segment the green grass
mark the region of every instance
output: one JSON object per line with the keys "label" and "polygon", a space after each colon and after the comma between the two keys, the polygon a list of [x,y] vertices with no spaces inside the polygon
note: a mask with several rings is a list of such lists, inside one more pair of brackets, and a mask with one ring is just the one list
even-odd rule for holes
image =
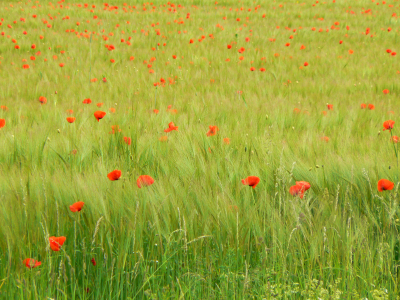
{"label": "green grass", "polygon": [[[134,2],[123,11],[123,1],[112,2],[120,8],[112,11],[103,10],[103,3],[96,1],[94,11],[69,3],[42,3],[7,1],[0,3],[0,58],[0,104],[9,107],[0,113],[6,124],[0,132],[0,299],[395,299],[399,293],[400,240],[399,181],[398,161],[388,131],[383,131],[382,123],[389,119],[396,121],[399,112],[398,57],[386,53],[386,48],[398,52],[399,28],[397,24],[398,2],[344,1],[309,2],[293,1],[264,3],[254,12],[258,3],[230,1],[183,1],[175,13],[169,12],[165,2],[153,1],[156,9]],[[290,195],[289,188],[301,179],[312,184],[303,199]],[[61,252],[51,251],[49,236],[66,236]],[[395,189],[379,193],[376,182],[383,178],[394,181]],[[155,181],[154,185],[139,189],[135,181],[141,175],[151,175]],[[255,189],[243,185],[240,179],[257,175],[261,180]],[[27,257],[43,262],[40,267],[28,269],[22,262]],[[82,212],[72,213],[68,207],[76,201],[86,202]],[[122,170],[121,180],[111,182],[106,175],[114,169]],[[219,126],[218,135],[208,137],[209,124]],[[98,123],[93,115],[98,109],[108,114]],[[165,134],[169,122],[174,122],[180,130]],[[96,33],[78,38],[70,30]],[[70,108],[76,121],[70,125],[66,120]],[[360,109],[361,103],[374,104],[375,110]],[[110,133],[112,125],[118,125],[122,132]],[[165,86],[153,86],[161,78],[166,80]],[[39,96],[47,97],[47,104],[40,105]],[[127,146],[122,137],[130,137],[133,143]],[[104,44],[115,45],[115,51],[108,51]],[[92,99],[92,104],[81,104],[86,97]],[[120,42],[131,37],[131,46]],[[178,114],[166,111],[169,104]],[[373,14],[360,14],[370,7]],[[334,110],[328,111],[326,103],[333,104]],[[392,133],[398,135],[397,122]],[[361,34],[369,27],[370,35]]]}

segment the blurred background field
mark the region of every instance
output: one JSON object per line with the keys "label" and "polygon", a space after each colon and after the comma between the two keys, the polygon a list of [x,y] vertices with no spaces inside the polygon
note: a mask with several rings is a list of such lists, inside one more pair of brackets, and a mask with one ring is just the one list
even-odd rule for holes
{"label": "blurred background field", "polygon": [[[390,137],[399,133],[395,122],[393,132],[383,131],[383,121],[396,120],[399,112],[398,15],[400,3],[396,1],[310,1],[262,2],[226,1],[140,2],[85,2],[1,1],[0,7],[0,118],[7,122],[0,130],[0,249],[0,297],[6,299],[398,299],[400,275],[399,209],[397,144]],[[302,199],[291,195],[288,190],[297,181],[308,181],[311,187]],[[65,236],[66,240],[60,252],[50,250],[50,236]],[[377,183],[382,177],[396,183],[392,191],[377,192]],[[136,181],[140,175],[150,175],[155,181],[153,185],[139,189]],[[240,181],[249,176],[259,176],[260,182],[254,190]],[[22,263],[26,257],[41,261],[41,266],[30,269]],[[106,175],[115,169],[123,171],[120,180],[110,181]],[[81,212],[71,212],[68,207],[79,200],[85,203]],[[107,113],[98,123],[93,115],[99,110]],[[211,125],[219,128],[215,136],[206,136]],[[178,126],[178,131],[164,132],[170,122]],[[73,123],[67,122],[66,117],[76,118]],[[38,97],[46,97],[43,105]],[[130,146],[123,138],[131,138]]]}

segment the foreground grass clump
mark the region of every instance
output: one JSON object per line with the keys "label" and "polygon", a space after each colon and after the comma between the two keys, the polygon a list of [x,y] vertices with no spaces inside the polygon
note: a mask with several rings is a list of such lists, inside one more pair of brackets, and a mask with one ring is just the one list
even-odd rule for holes
{"label": "foreground grass clump", "polygon": [[2,1],[0,5],[0,195],[1,199],[0,230],[0,297],[7,299],[398,299],[400,278],[398,129],[399,95],[396,47],[398,34],[396,1],[381,2],[357,1],[350,4],[331,1],[314,3],[255,3],[251,1],[185,1],[181,3],[154,1],[150,3],[54,3]]}

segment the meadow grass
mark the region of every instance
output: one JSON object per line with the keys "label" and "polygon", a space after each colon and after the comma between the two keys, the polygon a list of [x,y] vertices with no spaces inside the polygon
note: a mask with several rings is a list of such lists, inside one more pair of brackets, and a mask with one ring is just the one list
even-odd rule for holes
{"label": "meadow grass", "polygon": [[[102,2],[92,1],[86,9],[83,3],[1,1],[0,7],[0,89],[0,105],[8,106],[0,114],[7,124],[0,131],[0,249],[0,298],[7,299],[398,299],[400,278],[399,205],[399,167],[391,136],[398,133],[396,123],[392,132],[383,131],[382,123],[389,119],[397,120],[399,106],[398,57],[387,53],[385,49],[398,50],[398,1],[375,2],[367,1],[310,1],[262,2],[228,1],[183,1],[180,6],[154,0],[152,5],[135,2],[114,1],[106,8]],[[312,185],[302,199],[289,194],[289,188],[302,179]],[[50,249],[49,236],[66,236],[66,242],[58,253]],[[147,174],[155,179],[154,185],[139,189],[136,183],[138,176]],[[378,192],[377,183],[383,177],[395,183],[393,191]],[[262,179],[254,190],[240,182],[249,175]],[[23,264],[25,257],[41,261],[41,266],[30,269]],[[106,175],[116,169],[123,171],[120,181],[110,181]],[[81,212],[71,213],[69,206],[78,201],[86,202]],[[102,109],[108,114],[98,123],[92,114]],[[210,124],[218,126],[217,136],[206,136]],[[178,131],[164,132],[170,121],[179,127]],[[75,123],[66,121],[68,109],[74,110]],[[375,110],[360,109],[361,103],[374,104]],[[47,104],[40,105],[39,96],[47,97]],[[131,137],[131,146],[125,143],[123,137]],[[106,44],[115,46],[115,50],[107,51]],[[89,97],[92,104],[81,104]]]}

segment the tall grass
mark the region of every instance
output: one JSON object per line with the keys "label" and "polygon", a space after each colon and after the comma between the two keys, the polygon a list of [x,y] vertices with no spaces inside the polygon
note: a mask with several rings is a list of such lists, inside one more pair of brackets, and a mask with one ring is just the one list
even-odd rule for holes
{"label": "tall grass", "polygon": [[[392,15],[396,8],[367,1],[306,4],[294,2],[264,4],[254,13],[254,1],[183,2],[177,13],[168,12],[165,2],[155,1],[143,11],[141,3],[127,3],[137,8],[124,14],[122,1],[114,1],[119,10],[109,11],[98,1],[94,10],[67,3],[21,3],[6,1],[0,4],[1,31],[6,33],[0,37],[0,104],[9,107],[0,114],[8,122],[0,131],[0,236],[0,297],[6,299],[379,299],[395,299],[399,293],[399,184],[397,160],[389,132],[381,130],[383,121],[396,118],[398,113],[397,58],[386,53],[386,48],[397,51],[398,28]],[[311,187],[302,200],[289,194],[289,188],[298,180],[310,181]],[[52,252],[48,240],[49,236],[67,236],[61,252]],[[396,183],[393,191],[377,192],[377,180],[386,178]],[[153,186],[138,189],[136,179],[145,174],[155,178]],[[253,174],[262,180],[255,189],[242,185],[241,180]],[[40,268],[28,269],[21,262],[28,257],[42,261]],[[105,118],[97,122],[93,115],[98,102],[104,103]],[[96,31],[95,35],[80,38],[66,29]],[[106,175],[114,169],[122,170],[121,180],[110,182]],[[78,201],[86,202],[82,212],[72,213],[68,207]],[[73,109],[76,121],[70,125],[66,120],[66,109]],[[217,125],[219,129],[217,136],[206,137],[209,125]],[[163,131],[172,120],[179,129],[168,134]],[[360,103],[374,103],[376,110],[360,110]],[[157,77],[149,72],[148,63],[157,66]],[[165,87],[157,86],[155,103],[155,85],[162,78],[166,79]],[[112,125],[118,125],[123,131],[110,134]],[[38,96],[47,97],[47,104],[39,105]],[[168,104],[178,110],[176,115],[167,111]],[[371,27],[372,38],[360,33]],[[366,8],[372,8],[373,15],[360,14]],[[115,44],[115,51],[107,51],[105,44]],[[124,144],[124,136],[132,138],[132,145]],[[93,104],[81,104],[85,98],[92,98]],[[334,105],[333,111],[327,111],[326,102]],[[341,30],[329,29],[337,21]],[[131,46],[119,41],[130,37]],[[14,50],[13,37],[21,49]],[[239,47],[246,47],[245,53],[238,54]],[[166,134],[169,138],[163,142],[158,139]],[[88,83],[88,76],[99,80]],[[42,19],[53,25],[48,29]],[[398,134],[396,122],[392,134]],[[30,69],[21,69],[26,62]],[[222,142],[228,136],[230,144]]]}

